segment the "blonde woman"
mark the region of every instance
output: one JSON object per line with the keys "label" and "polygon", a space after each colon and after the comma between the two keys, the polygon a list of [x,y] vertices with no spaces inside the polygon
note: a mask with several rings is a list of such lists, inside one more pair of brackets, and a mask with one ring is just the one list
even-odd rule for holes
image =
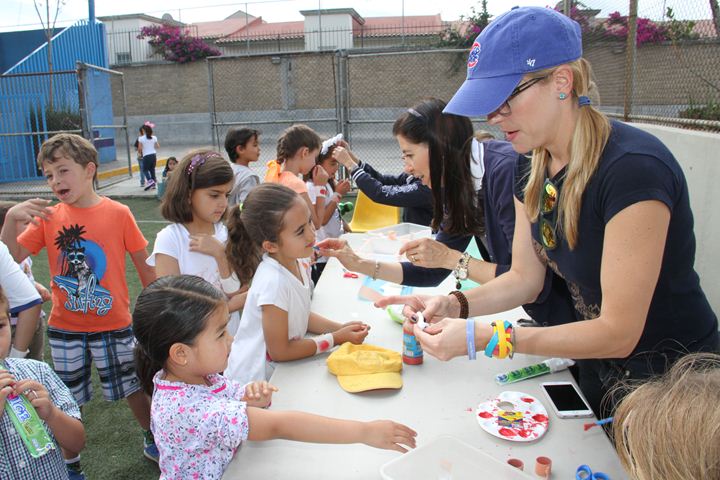
{"label": "blonde woman", "polygon": [[[515,230],[510,271],[469,292],[433,297],[388,298],[377,304],[405,303],[408,316],[420,311],[437,324],[426,330],[414,329],[425,351],[442,359],[483,351],[488,356],[503,358],[515,352],[578,359],[578,383],[597,415],[602,415],[601,398],[620,379],[642,379],[662,372],[685,352],[718,349],[718,326],[716,317],[706,299],[694,268],[695,242],[686,181],[677,161],[659,139],[627,125],[609,120],[593,106],[594,87],[589,63],[583,59],[580,27],[576,22],[548,8],[524,7],[511,10],[495,19],[478,37],[469,55],[467,79],[447,106],[444,112],[468,116],[487,115],[489,123],[503,130],[516,152],[532,152],[532,160],[521,156],[516,167]],[[463,318],[503,311],[534,300],[542,289],[547,267],[566,280],[580,321],[546,328],[519,328],[501,323],[493,326]]]}
{"label": "blonde woman", "polygon": [[686,356],[675,364],[666,375],[659,379],[642,385],[632,392],[619,404],[615,417],[613,431],[616,448],[623,466],[633,480],[680,480],[693,479],[720,480],[720,386],[720,356],[711,354],[694,354]]}

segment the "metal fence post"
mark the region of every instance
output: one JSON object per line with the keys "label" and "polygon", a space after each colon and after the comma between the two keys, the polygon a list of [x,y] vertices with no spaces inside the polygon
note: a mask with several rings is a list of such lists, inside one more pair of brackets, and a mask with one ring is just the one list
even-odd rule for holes
{"label": "metal fence post", "polygon": [[[132,163],[133,161],[130,148],[129,139],[129,134],[127,114],[127,107],[126,92],[124,80],[124,75],[121,73],[120,78],[122,90],[123,108],[123,122],[125,134],[126,143],[126,147],[128,162],[128,172],[130,177],[132,178]],[[138,175],[142,175],[142,171],[140,171]]]}
{"label": "metal fence post", "polygon": [[210,131],[214,148],[219,150],[219,138],[217,137],[216,116],[216,109],[214,91],[213,74],[213,67],[211,58],[207,58],[206,61],[208,68],[208,97],[210,117]]}
{"label": "metal fence post", "polygon": [[82,136],[92,142],[92,133],[90,129],[91,123],[89,116],[89,111],[87,107],[87,66],[82,62],[78,61],[76,64],[77,73],[78,91],[79,113],[80,112]]}
{"label": "metal fence post", "polygon": [[632,102],[634,86],[636,46],[638,0],[629,0],[628,31],[626,47],[625,80],[625,90],[623,115],[624,121],[628,122],[632,113]]}

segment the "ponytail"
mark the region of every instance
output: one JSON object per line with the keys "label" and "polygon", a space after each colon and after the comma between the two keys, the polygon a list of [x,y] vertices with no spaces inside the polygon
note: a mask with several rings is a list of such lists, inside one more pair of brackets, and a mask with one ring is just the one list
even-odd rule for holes
{"label": "ponytail", "polygon": [[235,273],[242,284],[247,284],[252,278],[261,260],[262,254],[262,250],[250,237],[243,223],[241,216],[241,206],[239,205],[230,210],[228,222],[227,226],[228,230],[228,238],[225,249],[226,256],[231,270]]}
{"label": "ponytail", "polygon": [[226,244],[226,257],[232,269],[243,284],[250,281],[261,260],[263,249],[262,244],[266,241],[277,243],[284,224],[284,217],[286,213],[300,198],[294,191],[287,187],[276,183],[263,183],[252,189],[241,206],[232,208],[228,224],[228,240]]}
{"label": "ponytail", "polygon": [[158,361],[154,360],[148,355],[144,351],[140,344],[136,344],[134,348],[134,357],[136,372],[144,393],[152,397],[154,386],[153,379],[156,373],[163,368],[163,364]]}
{"label": "ponytail", "polygon": [[[574,130],[570,147],[570,158],[558,202],[558,218],[557,227],[566,239],[571,250],[576,247],[578,239],[578,226],[583,194],[598,167],[602,153],[610,136],[611,128],[608,118],[591,104],[579,107],[579,119]],[[550,161],[550,154],[545,148],[538,148],[533,151],[531,169],[525,191],[525,207],[532,222],[538,221],[542,188]],[[588,96],[595,105],[599,102],[596,85],[592,79],[592,70],[588,61],[581,58],[568,64],[573,72],[573,82],[572,101],[577,102],[579,96]],[[542,77],[552,73],[556,68],[532,73],[534,77]]]}

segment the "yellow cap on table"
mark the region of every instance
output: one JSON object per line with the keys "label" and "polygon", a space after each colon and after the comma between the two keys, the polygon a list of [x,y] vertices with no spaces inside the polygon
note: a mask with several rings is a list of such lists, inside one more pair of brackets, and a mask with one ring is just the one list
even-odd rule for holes
{"label": "yellow cap on table", "polygon": [[326,358],[329,371],[337,376],[338,382],[343,389],[352,393],[380,389],[398,389],[402,387],[402,379],[400,373],[402,369],[402,362],[400,353],[380,347],[365,344],[357,345],[347,342]]}

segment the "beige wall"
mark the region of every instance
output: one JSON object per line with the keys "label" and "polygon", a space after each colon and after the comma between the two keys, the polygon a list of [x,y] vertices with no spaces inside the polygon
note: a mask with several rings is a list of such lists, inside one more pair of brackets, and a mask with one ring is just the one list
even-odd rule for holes
{"label": "beige wall", "polygon": [[[213,63],[217,72],[214,77],[218,111],[294,108],[320,109],[334,108],[335,95],[332,65],[334,54],[301,53],[243,57],[227,57]],[[449,99],[465,77],[464,54],[430,51],[397,55],[353,56],[349,59],[351,107],[401,107],[421,97],[432,96]],[[634,105],[680,105],[705,102],[709,99],[718,99],[718,94],[707,83],[720,85],[720,43],[707,43],[678,47],[667,45],[642,46],[638,50],[636,72]],[[183,65],[164,64],[118,67],[125,75],[130,115],[208,112],[208,75],[206,62],[201,61]],[[585,55],[592,63],[600,92],[602,105],[623,106],[625,50],[621,44],[596,44],[585,47]],[[280,63],[273,63],[272,58],[281,59]]]}

